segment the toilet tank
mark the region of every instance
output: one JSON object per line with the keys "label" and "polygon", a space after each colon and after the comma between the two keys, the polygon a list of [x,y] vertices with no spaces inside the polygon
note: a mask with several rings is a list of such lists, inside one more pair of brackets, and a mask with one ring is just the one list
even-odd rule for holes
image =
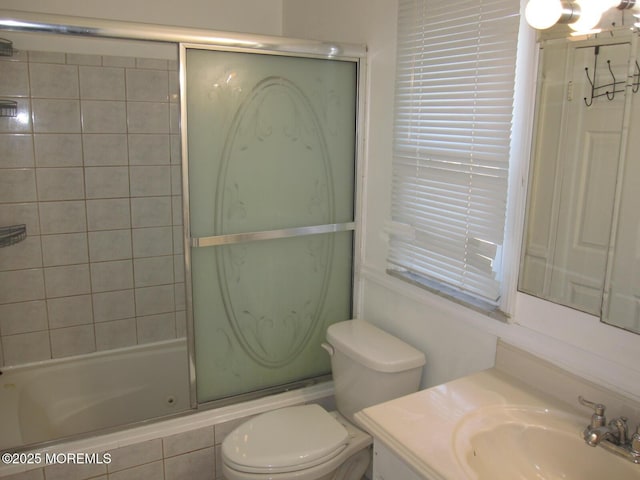
{"label": "toilet tank", "polygon": [[330,346],[332,371],[334,383],[336,405],[339,412],[349,420],[354,421],[353,415],[362,409],[372,405],[380,403],[414,392],[418,390],[425,358],[424,354],[396,337],[361,319],[355,319],[332,324],[327,331],[327,340]]}

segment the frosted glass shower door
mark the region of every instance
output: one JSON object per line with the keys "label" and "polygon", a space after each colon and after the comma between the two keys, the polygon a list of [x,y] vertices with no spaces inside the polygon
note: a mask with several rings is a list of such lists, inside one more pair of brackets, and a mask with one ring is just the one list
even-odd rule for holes
{"label": "frosted glass shower door", "polygon": [[351,317],[357,67],[355,62],[188,48],[182,53],[185,64],[191,270],[196,362],[197,394],[199,403],[259,390],[329,373],[329,357],[320,346],[328,325]]}

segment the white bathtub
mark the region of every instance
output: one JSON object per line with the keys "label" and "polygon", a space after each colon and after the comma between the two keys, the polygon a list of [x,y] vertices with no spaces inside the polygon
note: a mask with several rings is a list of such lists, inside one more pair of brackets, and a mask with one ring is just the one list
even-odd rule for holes
{"label": "white bathtub", "polygon": [[0,449],[36,443],[130,423],[183,411],[190,407],[189,394],[187,347],[185,338],[49,361],[37,362],[21,366],[0,368]]}

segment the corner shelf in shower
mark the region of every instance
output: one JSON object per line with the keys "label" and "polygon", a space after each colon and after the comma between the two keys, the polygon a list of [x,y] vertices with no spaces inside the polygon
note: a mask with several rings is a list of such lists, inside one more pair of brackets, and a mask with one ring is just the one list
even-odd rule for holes
{"label": "corner shelf in shower", "polygon": [[13,56],[14,53],[13,44],[10,40],[2,38],[0,38],[0,56]]}
{"label": "corner shelf in shower", "polygon": [[27,235],[25,223],[20,225],[16,225],[3,227],[0,227],[0,248],[9,246],[17,243],[25,239]]}
{"label": "corner shelf in shower", "polygon": [[17,102],[15,101],[0,99],[0,117],[16,117],[18,112]]}

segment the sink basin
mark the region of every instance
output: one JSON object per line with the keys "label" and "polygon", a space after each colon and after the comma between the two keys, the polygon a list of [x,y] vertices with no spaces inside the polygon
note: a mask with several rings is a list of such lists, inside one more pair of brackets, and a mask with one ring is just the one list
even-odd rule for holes
{"label": "sink basin", "polygon": [[640,479],[640,467],[601,448],[587,446],[581,436],[588,420],[562,412],[537,407],[497,405],[481,408],[461,418],[456,427],[452,439],[456,459],[469,477],[484,480],[505,480],[528,479],[567,480]]}

